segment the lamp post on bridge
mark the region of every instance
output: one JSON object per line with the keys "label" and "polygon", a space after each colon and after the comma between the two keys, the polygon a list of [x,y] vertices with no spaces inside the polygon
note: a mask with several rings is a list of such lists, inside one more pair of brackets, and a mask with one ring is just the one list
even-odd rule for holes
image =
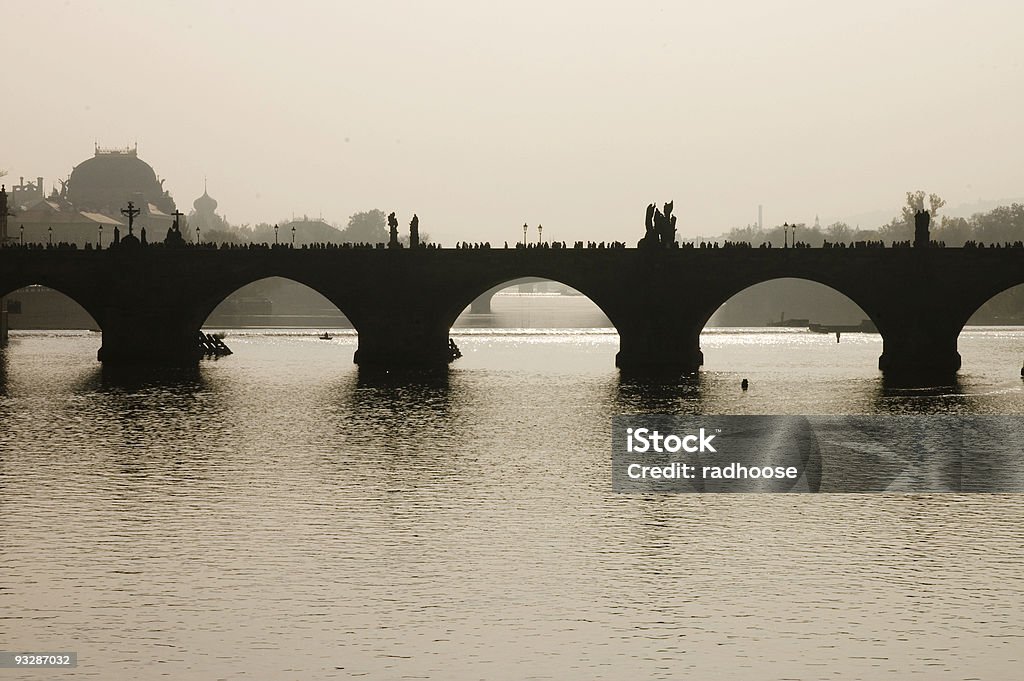
{"label": "lamp post on bridge", "polygon": [[294,248],[296,231],[296,227],[293,225],[291,229],[292,234],[291,239],[291,247]]}
{"label": "lamp post on bridge", "polygon": [[527,223],[524,223],[523,228],[523,242],[524,248],[527,244],[527,235],[528,227]]}
{"label": "lamp post on bridge", "polygon": [[542,244],[542,231],[543,227],[540,223],[538,226],[538,244]]}
{"label": "lamp post on bridge", "polygon": [[787,221],[785,224],[784,222],[784,248],[788,248],[788,236],[789,226]]}
{"label": "lamp post on bridge", "polygon": [[201,231],[200,227],[196,226],[196,241],[197,245],[201,244]]}
{"label": "lamp post on bridge", "polygon": [[103,244],[102,242],[103,226],[101,223],[98,228],[98,246],[99,250],[102,250]]}
{"label": "lamp post on bridge", "polygon": [[48,244],[51,248],[53,243],[52,241],[52,237],[53,231],[52,226],[48,226]]}
{"label": "lamp post on bridge", "polygon": [[275,224],[274,228],[275,236],[275,246],[278,245],[278,234],[279,226]]}
{"label": "lamp post on bridge", "polygon": [[25,246],[24,237],[24,224],[20,225],[20,242],[21,246]]}

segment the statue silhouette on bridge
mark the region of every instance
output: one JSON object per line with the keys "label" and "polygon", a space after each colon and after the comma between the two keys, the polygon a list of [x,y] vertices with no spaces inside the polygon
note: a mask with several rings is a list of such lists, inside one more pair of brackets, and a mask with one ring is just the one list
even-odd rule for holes
{"label": "statue silhouette on bridge", "polygon": [[395,212],[391,212],[388,217],[388,223],[390,231],[390,238],[388,246],[390,248],[400,248],[400,244],[398,238],[398,222],[396,218]]}
{"label": "statue silhouette on bridge", "polygon": [[644,239],[649,243],[657,242],[657,234],[654,222],[654,216],[657,208],[653,202],[647,206],[645,218],[645,225],[646,231]]}
{"label": "statue silhouette on bridge", "polygon": [[930,213],[926,210],[918,210],[915,214],[915,233],[914,246],[919,248],[924,247],[928,247],[930,243],[930,234],[929,230],[930,222]]}
{"label": "statue silhouette on bridge", "polygon": [[180,229],[180,219],[184,214],[177,210],[172,213],[174,220],[172,227],[168,228],[164,243],[168,247],[180,248],[185,246],[185,241]]}
{"label": "statue silhouette on bridge", "polygon": [[123,247],[140,247],[142,244],[138,238],[134,236],[133,229],[134,219],[142,212],[141,209],[135,208],[133,201],[129,201],[127,207],[120,211],[122,215],[128,218],[128,235],[119,239],[119,232],[115,226],[115,243]]}
{"label": "statue silhouette on bridge", "polygon": [[672,248],[677,247],[675,239],[676,231],[676,216],[672,215],[674,202],[664,203],[664,212],[657,209],[656,205],[652,203],[647,206],[645,218],[645,237],[638,242],[638,248]]}
{"label": "statue silhouette on bridge", "polygon": [[419,244],[419,222],[418,217],[415,213],[410,223],[410,248],[417,248]]}

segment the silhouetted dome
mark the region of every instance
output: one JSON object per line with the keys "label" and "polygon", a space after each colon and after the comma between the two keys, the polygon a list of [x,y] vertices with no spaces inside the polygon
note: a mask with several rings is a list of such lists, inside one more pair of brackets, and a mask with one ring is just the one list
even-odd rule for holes
{"label": "silhouetted dome", "polygon": [[213,213],[216,209],[218,205],[217,201],[208,195],[204,188],[204,194],[192,203],[196,213]]}
{"label": "silhouetted dome", "polygon": [[171,213],[176,209],[170,196],[165,192],[152,167],[138,158],[136,149],[102,150],[97,148],[94,157],[82,162],[73,169],[68,184],[67,198],[77,210],[117,212],[131,200],[139,202],[139,196],[165,213]]}

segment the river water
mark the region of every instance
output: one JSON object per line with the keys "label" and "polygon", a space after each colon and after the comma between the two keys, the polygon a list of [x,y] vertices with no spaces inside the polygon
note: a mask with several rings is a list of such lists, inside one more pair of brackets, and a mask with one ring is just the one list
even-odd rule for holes
{"label": "river water", "polygon": [[[128,374],[102,369],[94,360],[100,336],[86,332],[18,332],[3,356],[0,392],[0,649],[78,652],[75,670],[0,671],[3,679],[817,679],[1019,679],[1024,649],[1024,496],[1010,494],[626,495],[610,491],[610,416],[620,413],[791,414],[947,413],[1024,415],[1024,387],[1019,375],[1024,328],[970,328],[960,337],[964,366],[956,385],[919,390],[887,385],[874,370],[882,345],[877,335],[832,336],[760,329],[710,329],[701,340],[707,364],[699,377],[661,386],[621,379],[614,368],[615,332],[587,326],[591,312],[563,298],[463,321],[453,335],[465,354],[444,374],[401,378],[361,373],[350,363],[356,336],[341,330],[328,342],[307,330],[230,331],[226,340],[236,354],[191,370]],[[577,326],[569,329],[467,328],[508,324],[544,326],[552,316]]]}

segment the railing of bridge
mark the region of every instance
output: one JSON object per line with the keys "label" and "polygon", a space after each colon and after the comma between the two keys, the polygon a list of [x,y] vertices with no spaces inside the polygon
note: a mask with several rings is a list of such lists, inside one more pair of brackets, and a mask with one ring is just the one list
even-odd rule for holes
{"label": "railing of bridge", "polygon": [[[448,251],[457,250],[516,250],[539,251],[578,250],[641,250],[618,241],[606,242],[574,242],[571,246],[564,242],[551,242],[494,246],[488,242],[457,242],[452,248],[433,243],[422,244],[412,249],[406,246],[390,247],[384,243],[346,243],[320,242],[297,245],[288,244],[211,242],[195,243],[168,246],[160,242],[130,246],[113,244],[102,246],[87,241],[82,247],[73,242],[43,243],[36,242],[20,243],[14,239],[0,245],[1,251],[110,251],[121,252],[147,250],[204,251],[299,251],[350,250]],[[690,250],[763,250],[903,249],[916,248],[911,241],[893,241],[888,243],[878,240],[848,242],[824,242],[820,247],[801,242],[784,247],[775,246],[767,242],[756,245],[740,241],[709,241],[677,243],[674,248],[642,249],[661,251]],[[1024,241],[985,242],[970,240],[961,245],[949,248],[976,249],[1024,249]],[[946,243],[932,241],[929,248],[947,249]]]}

